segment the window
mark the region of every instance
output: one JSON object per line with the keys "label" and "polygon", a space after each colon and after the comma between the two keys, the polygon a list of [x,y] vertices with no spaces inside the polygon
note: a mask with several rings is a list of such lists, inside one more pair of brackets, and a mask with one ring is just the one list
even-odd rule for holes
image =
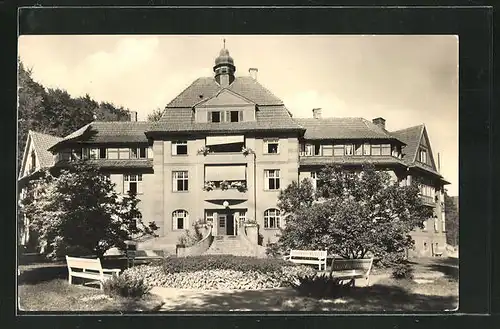
{"label": "window", "polygon": [[99,151],[99,158],[102,159],[106,159],[106,148],[100,148]]}
{"label": "window", "polygon": [[372,145],[371,146],[371,155],[373,155],[377,156],[381,155],[381,152],[382,146],[378,144],[374,144]]}
{"label": "window", "polygon": [[280,170],[266,170],[264,171],[265,177],[265,190],[279,190],[280,188]]}
{"label": "window", "polygon": [[240,211],[239,214],[239,223],[245,222],[246,220],[246,211]]}
{"label": "window", "polygon": [[99,157],[99,149],[95,148],[91,148],[93,149],[90,149],[90,159],[98,159]]}
{"label": "window", "polygon": [[90,158],[90,149],[88,148],[82,148],[82,159],[87,160]]}
{"label": "window", "polygon": [[71,160],[79,160],[83,157],[81,157],[82,153],[82,150],[80,149],[72,149],[71,154]]}
{"label": "window", "polygon": [[322,155],[325,156],[333,156],[333,145],[331,144],[324,144],[326,145],[322,145]]}
{"label": "window", "polygon": [[391,145],[389,144],[385,144],[381,145],[381,155],[391,155]]}
{"label": "window", "polygon": [[243,121],[242,118],[243,111],[230,111],[230,122],[236,122]]}
{"label": "window", "polygon": [[184,210],[175,210],[172,215],[173,225],[173,230],[183,230],[188,228],[188,212]]}
{"label": "window", "polygon": [[344,145],[342,144],[336,144],[335,143],[333,152],[334,156],[343,156],[345,151],[344,150]]}
{"label": "window", "polygon": [[321,155],[321,144],[317,143],[313,145],[314,147],[314,155],[317,155],[315,156]]}
{"label": "window", "polygon": [[138,153],[138,149],[136,148],[131,148],[130,151],[130,158],[133,159],[137,159],[139,155]]}
{"label": "window", "polygon": [[363,155],[369,155],[371,154],[370,149],[370,144],[366,143],[364,144],[363,145]]}
{"label": "window", "polygon": [[352,144],[349,144],[345,145],[345,155],[351,156],[352,154],[353,156],[353,146]]}
{"label": "window", "polygon": [[363,145],[361,144],[355,144],[354,147],[354,155],[360,156],[363,155]]}
{"label": "window", "polygon": [[213,225],[214,221],[215,215],[213,211],[206,211],[206,216],[205,216],[207,223],[209,223]]}
{"label": "window", "polygon": [[147,156],[147,149],[146,147],[143,147],[139,148],[139,157],[142,158],[146,158]]}
{"label": "window", "polygon": [[36,167],[36,155],[34,151],[32,151],[31,156],[31,165],[30,170],[34,170]]}
{"label": "window", "polygon": [[272,229],[281,227],[280,226],[280,211],[277,209],[269,209],[264,212],[264,228]]}
{"label": "window", "polygon": [[420,149],[419,154],[419,161],[423,163],[427,163],[427,151],[423,149]]}
{"label": "window", "polygon": [[264,142],[264,153],[267,154],[278,154],[279,152],[279,139],[265,139]]}
{"label": "window", "polygon": [[142,174],[125,174],[123,177],[124,184],[124,188],[123,190],[126,195],[129,192],[133,194],[141,194],[143,193],[142,184]]}
{"label": "window", "polygon": [[128,148],[120,148],[119,151],[119,159],[129,159],[130,157],[130,152]]}
{"label": "window", "polygon": [[420,192],[422,196],[428,197],[434,199],[435,195],[435,189],[431,186],[427,186],[429,185],[422,184],[420,187]]}
{"label": "window", "polygon": [[305,155],[308,156],[312,156],[314,153],[314,146],[310,144],[306,144],[305,147]]}
{"label": "window", "polygon": [[172,155],[187,155],[187,141],[173,141],[172,144]]}
{"label": "window", "polygon": [[221,112],[219,111],[209,111],[208,114],[208,121],[216,123],[221,122]]}
{"label": "window", "polygon": [[118,152],[119,149],[115,148],[109,148],[107,151],[107,158],[110,159],[119,159]]}
{"label": "window", "polygon": [[174,171],[173,174],[173,191],[188,191],[188,171]]}

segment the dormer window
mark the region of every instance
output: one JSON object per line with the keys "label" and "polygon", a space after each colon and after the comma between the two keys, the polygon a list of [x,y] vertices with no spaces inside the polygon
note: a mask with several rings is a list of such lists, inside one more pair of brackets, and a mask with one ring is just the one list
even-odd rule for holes
{"label": "dormer window", "polygon": [[208,114],[208,122],[218,123],[221,122],[239,122],[243,121],[243,111],[233,110],[235,111],[209,111]]}
{"label": "dormer window", "polygon": [[420,149],[419,152],[419,161],[423,163],[427,163],[427,151],[423,149]]}

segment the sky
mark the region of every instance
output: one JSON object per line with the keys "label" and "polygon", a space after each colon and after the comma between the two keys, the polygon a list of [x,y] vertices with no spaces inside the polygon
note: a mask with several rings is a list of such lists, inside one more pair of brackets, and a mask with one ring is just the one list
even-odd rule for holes
{"label": "sky", "polygon": [[458,195],[458,37],[450,35],[405,36],[389,35],[279,35],[176,35],[71,35],[33,36],[19,37],[19,55],[25,66],[32,69],[34,79],[46,87],[66,89],[73,97],[88,94],[97,101],[106,101],[138,112],[138,120],[146,120],[147,114],[158,108],[163,108],[198,77],[212,76],[214,61],[223,45],[223,38],[235,63],[237,76],[248,75],[248,68],[258,68],[258,81],[282,100],[295,117],[312,117],[312,108],[322,108],[322,117],[363,117],[370,120],[377,117],[386,118],[386,128],[390,131],[422,124],[426,126],[435,160],[440,153],[441,173],[451,184],[446,187],[450,195]]}

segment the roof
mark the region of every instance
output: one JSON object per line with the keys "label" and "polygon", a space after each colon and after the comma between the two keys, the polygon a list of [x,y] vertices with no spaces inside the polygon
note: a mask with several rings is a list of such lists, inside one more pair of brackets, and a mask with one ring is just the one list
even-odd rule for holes
{"label": "roof", "polygon": [[45,168],[50,167],[54,164],[54,157],[52,153],[48,149],[63,139],[63,138],[33,131],[29,130],[29,134],[31,137],[36,154],[37,154],[39,163],[41,168]]}
{"label": "roof", "polygon": [[[113,160],[109,159],[100,159],[98,160],[86,160],[86,164],[87,163],[97,166],[99,168],[109,168],[107,169],[116,168],[141,169],[153,169],[153,159],[117,159]],[[70,161],[61,161],[56,164],[56,167],[64,167],[68,165]]]}
{"label": "roof", "polygon": [[[166,108],[175,107],[182,107],[191,108],[197,103],[206,98],[210,98],[223,88],[215,81],[214,77],[201,77],[196,80],[183,91],[168,104]],[[282,105],[283,102],[253,78],[247,76],[235,77],[237,78],[226,88],[250,100],[258,105]]]}
{"label": "roof", "polygon": [[148,142],[145,132],[150,128],[152,124],[151,122],[137,121],[117,121],[113,122],[92,122],[67,136],[57,144],[60,145],[65,142],[73,140],[82,140],[83,142],[96,143],[116,143],[139,142]]}
{"label": "roof", "polygon": [[415,162],[417,150],[424,130],[424,124],[415,126],[396,131],[391,132],[392,135],[406,143],[406,147],[403,149],[404,157],[403,156],[404,162],[408,165],[412,164]]}
{"label": "roof", "polygon": [[313,118],[295,118],[294,120],[307,130],[303,138],[313,140],[318,139],[399,139],[392,135],[385,130],[374,124],[370,121],[363,118],[353,117],[349,117],[347,118],[323,118],[319,119]]}
{"label": "roof", "polygon": [[194,111],[190,108],[166,108],[164,113],[163,120],[157,122],[152,125],[149,132],[215,132],[219,133],[224,132],[266,131],[272,131],[293,130],[300,131],[304,129],[293,120],[285,106],[281,105],[275,106],[259,106],[256,112],[256,121],[241,122],[215,123],[208,122],[204,123],[194,122]]}
{"label": "roof", "polygon": [[354,165],[361,165],[365,163],[368,163],[384,165],[404,165],[402,160],[396,158],[391,156],[338,156],[301,156],[300,159],[300,165],[324,165],[331,164]]}

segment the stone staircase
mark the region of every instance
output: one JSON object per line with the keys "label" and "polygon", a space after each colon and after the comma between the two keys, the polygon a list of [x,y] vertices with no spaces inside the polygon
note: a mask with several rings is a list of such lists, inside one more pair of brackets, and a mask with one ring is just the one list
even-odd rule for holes
{"label": "stone staircase", "polygon": [[214,236],[214,240],[209,248],[204,254],[228,254],[238,256],[253,256],[253,254],[246,246],[241,240],[241,236],[225,235],[217,235],[219,236]]}

